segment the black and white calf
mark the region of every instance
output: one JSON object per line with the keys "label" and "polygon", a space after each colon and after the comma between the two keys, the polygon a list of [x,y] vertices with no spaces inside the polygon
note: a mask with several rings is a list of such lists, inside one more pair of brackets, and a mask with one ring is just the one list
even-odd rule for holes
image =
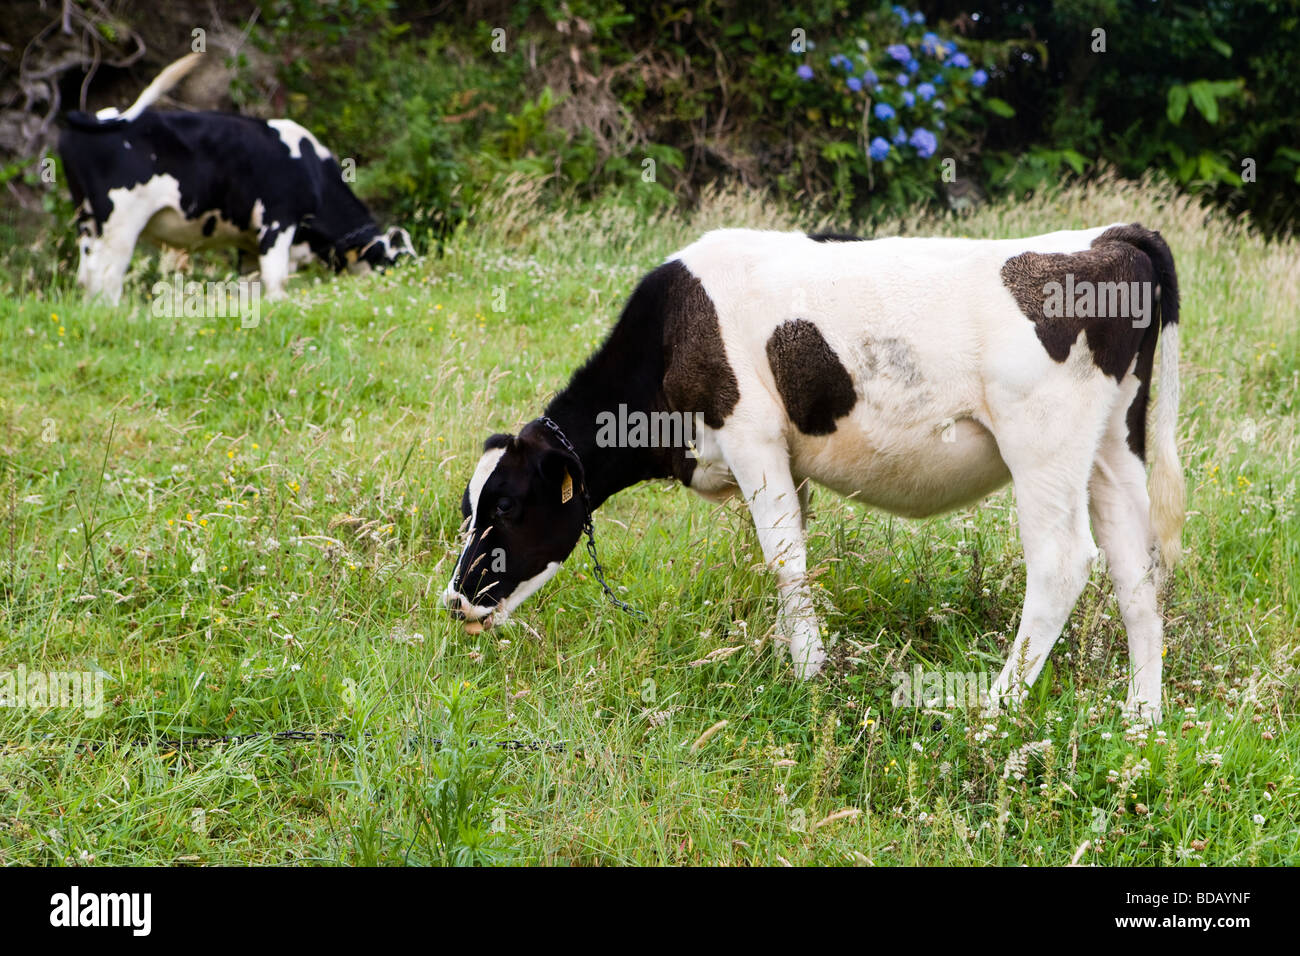
{"label": "black and white calf", "polygon": [[93,117],[78,111],[67,113],[58,145],[78,215],[80,258],[78,281],[87,294],[117,304],[136,242],[140,237],[189,250],[235,247],[257,255],[263,288],[268,298],[280,297],[294,268],[314,255],[338,271],[360,272],[393,264],[400,255],[413,253],[409,236],[402,228],[381,232],[364,204],[351,192],[334,157],[308,130],[289,120],[264,120],[214,112],[158,112],[146,109],[196,64],[201,54],[191,54],[167,67],[125,114],[105,109]]}
{"label": "black and white calf", "polygon": [[[993,692],[998,698],[1018,696],[1037,677],[1086,581],[1095,558],[1094,533],[1104,550],[1128,634],[1131,668],[1128,707],[1159,719],[1163,622],[1157,612],[1157,556],[1169,567],[1178,557],[1185,488],[1176,448],[1178,396],[1178,289],[1171,251],[1157,232],[1122,224],[1011,240],[897,238],[848,242],[845,237],[737,230],[711,232],[644,277],[608,338],[545,411],[518,434],[489,437],[461,503],[470,534],[443,599],[476,630],[501,621],[554,574],[581,536],[585,486],[593,509],[616,492],[644,479],[672,477],[710,499],[743,494],[780,592],[779,628],[801,677],[816,674],[824,660],[822,633],[808,581],[804,525],[808,479],[894,514],[921,518],[966,504],[1013,480],[1027,568],[1027,589],[1017,637]],[[599,441],[600,416],[623,406],[644,414],[683,413],[693,420],[693,444]],[[1157,342],[1160,347],[1160,392],[1152,436],[1146,435],[1148,396]],[[1150,497],[1144,461],[1151,454]]]}

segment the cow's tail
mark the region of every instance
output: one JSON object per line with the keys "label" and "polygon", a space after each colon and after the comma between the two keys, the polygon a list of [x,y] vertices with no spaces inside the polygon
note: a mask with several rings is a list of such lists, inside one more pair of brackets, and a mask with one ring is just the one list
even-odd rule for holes
{"label": "cow's tail", "polygon": [[196,66],[204,54],[193,52],[177,60],[163,69],[125,112],[119,112],[116,108],[110,107],[99,111],[92,117],[80,112],[69,112],[67,119],[71,125],[86,130],[118,128],[135,120],[150,106],[169,91]]}
{"label": "cow's tail", "polygon": [[1135,227],[1139,235],[1127,239],[1145,253],[1151,261],[1159,287],[1159,325],[1151,331],[1159,336],[1159,390],[1156,398],[1155,427],[1148,453],[1152,463],[1148,484],[1150,515],[1162,564],[1167,569],[1174,567],[1181,557],[1180,535],[1185,519],[1185,481],[1177,450],[1177,428],[1180,392],[1179,365],[1179,291],[1172,253],[1160,233]]}

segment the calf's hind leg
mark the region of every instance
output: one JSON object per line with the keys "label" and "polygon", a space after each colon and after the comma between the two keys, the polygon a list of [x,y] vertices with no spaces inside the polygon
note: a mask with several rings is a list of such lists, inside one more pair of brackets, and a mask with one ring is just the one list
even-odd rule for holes
{"label": "calf's hind leg", "polygon": [[[1088,482],[1106,412],[1095,412],[1092,423],[1084,413],[1051,438],[1032,410],[1021,408],[1015,419],[1021,427],[1007,427],[998,436],[999,448],[1012,474],[1027,572],[1026,594],[1019,627],[1006,664],[990,691],[994,704],[1004,696],[1018,702],[1042,670],[1088,578],[1097,553],[1089,527]],[[1101,395],[1083,394],[1060,406],[1081,409],[1106,407]]]}
{"label": "calf's hind leg", "polygon": [[1132,716],[1159,722],[1161,716],[1162,656],[1162,623],[1157,609],[1155,545],[1143,462],[1127,448],[1124,430],[1109,433],[1097,458],[1090,483],[1090,506],[1094,531],[1106,555],[1109,572],[1127,634],[1130,660],[1130,677],[1126,709]]}

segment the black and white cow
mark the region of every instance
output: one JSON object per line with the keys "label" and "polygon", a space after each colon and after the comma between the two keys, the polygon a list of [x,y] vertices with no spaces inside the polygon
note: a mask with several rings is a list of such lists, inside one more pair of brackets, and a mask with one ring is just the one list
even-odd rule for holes
{"label": "black and white cow", "polygon": [[[995,700],[1017,697],[1037,677],[1087,579],[1096,555],[1093,533],[1104,550],[1130,642],[1129,710],[1160,719],[1163,622],[1157,612],[1157,561],[1171,567],[1179,553],[1185,487],[1175,445],[1178,402],[1178,291],[1172,254],[1160,235],[1137,225],[1117,225],[1010,240],[898,238],[848,242],[849,237],[738,230],[712,231],[643,278],[607,339],[545,411],[517,434],[489,437],[461,502],[469,537],[443,597],[474,632],[501,621],[555,574],[580,537],[588,511],[622,489],[649,478],[674,478],[710,499],[743,494],[779,590],[779,627],[800,676],[816,675],[826,656],[807,572],[804,523],[809,479],[895,515],[923,517],[968,504],[1013,480],[1027,568],[1027,591],[1015,644],[992,690]],[[648,416],[679,412],[693,419],[692,444],[601,440],[600,429],[621,406]],[[1156,342],[1160,342],[1160,395],[1150,438],[1145,426]],[[1150,495],[1144,462],[1151,455]]]}
{"label": "black and white cow", "polygon": [[361,272],[393,264],[400,255],[413,253],[409,236],[402,228],[381,232],[366,207],[348,188],[338,162],[312,133],[290,120],[268,120],[211,112],[157,112],[147,108],[196,64],[201,54],[191,54],[166,68],[125,113],[104,109],[94,116],[76,111],[67,114],[58,145],[78,215],[80,259],[78,282],[88,294],[117,304],[134,248],[139,237],[189,250],[234,247],[257,255],[263,288],[268,298],[280,298],[295,267],[315,255],[337,271]]}

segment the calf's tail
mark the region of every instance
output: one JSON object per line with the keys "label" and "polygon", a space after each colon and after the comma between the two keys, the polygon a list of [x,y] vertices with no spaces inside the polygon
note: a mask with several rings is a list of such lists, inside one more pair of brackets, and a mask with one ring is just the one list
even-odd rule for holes
{"label": "calf's tail", "polygon": [[150,106],[169,91],[196,66],[204,54],[195,52],[186,55],[165,67],[126,111],[122,113],[111,107],[98,111],[93,117],[77,110],[69,112],[65,118],[69,125],[85,131],[94,131],[115,129],[134,121]]}
{"label": "calf's tail", "polygon": [[1185,519],[1185,481],[1177,450],[1177,427],[1180,393],[1179,364],[1179,292],[1172,252],[1157,231],[1141,230],[1141,236],[1128,239],[1146,254],[1153,265],[1160,292],[1160,320],[1158,329],[1151,330],[1159,336],[1159,389],[1156,399],[1155,423],[1152,448],[1148,449],[1152,464],[1148,485],[1151,518],[1162,564],[1166,569],[1174,567],[1181,557],[1180,535]]}

